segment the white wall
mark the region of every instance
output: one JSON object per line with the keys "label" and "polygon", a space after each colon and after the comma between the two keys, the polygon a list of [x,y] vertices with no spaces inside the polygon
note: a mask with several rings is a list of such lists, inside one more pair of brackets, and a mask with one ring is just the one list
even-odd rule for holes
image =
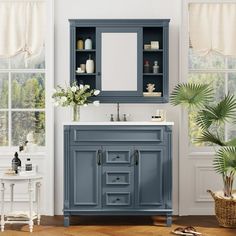
{"label": "white wall", "polygon": [[[134,19],[141,18],[145,19],[160,18],[170,18],[170,58],[169,60],[170,66],[169,70],[170,74],[170,91],[178,81],[179,41],[179,27],[181,19],[181,0],[145,0],[118,0],[114,1],[110,0],[59,0],[55,0],[55,85],[69,83],[69,26],[68,19],[86,18],[89,19]],[[178,114],[177,109],[172,107],[168,104],[164,105],[152,104],[125,104],[121,106],[121,113],[126,113],[131,114],[131,120],[150,120],[150,118],[157,108],[163,108],[167,110],[167,120],[175,122],[173,141],[173,158],[174,162],[173,167],[173,193],[174,213],[178,215]],[[55,114],[55,214],[62,215],[63,201],[63,137],[62,122],[71,120],[71,115],[69,109],[63,108],[57,108]],[[95,107],[91,105],[82,109],[81,121],[92,121],[94,120],[101,121],[110,119],[107,115],[115,112],[115,104],[104,104],[99,107]]]}

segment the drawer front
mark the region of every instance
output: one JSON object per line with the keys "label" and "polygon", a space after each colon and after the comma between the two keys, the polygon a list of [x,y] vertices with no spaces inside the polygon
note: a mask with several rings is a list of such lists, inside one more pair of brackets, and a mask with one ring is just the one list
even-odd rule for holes
{"label": "drawer front", "polygon": [[159,142],[157,143],[163,142],[163,137],[164,127],[142,127],[144,128],[136,127],[130,127],[130,128],[122,126],[112,127],[98,127],[100,128],[94,127],[94,128],[90,126],[91,127],[85,128],[87,127],[72,127],[71,130],[71,137],[72,143],[83,142],[118,142],[116,141],[123,142]]}
{"label": "drawer front", "polygon": [[106,171],[105,175],[106,177],[106,185],[117,185],[115,186],[124,185],[130,185],[130,172],[118,171]]}
{"label": "drawer front", "polygon": [[108,206],[130,206],[130,192],[106,192],[105,195],[105,205]]}
{"label": "drawer front", "polygon": [[131,151],[129,150],[125,151],[127,150],[106,150],[105,153],[106,163],[109,164],[116,164],[114,163],[121,164],[129,164],[131,161]]}

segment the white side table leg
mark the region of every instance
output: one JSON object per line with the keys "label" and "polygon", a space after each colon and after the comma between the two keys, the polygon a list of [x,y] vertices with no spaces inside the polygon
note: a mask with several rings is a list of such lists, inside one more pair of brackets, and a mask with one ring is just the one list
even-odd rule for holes
{"label": "white side table leg", "polygon": [[29,198],[29,229],[31,233],[33,230],[33,223],[34,225],[33,220],[33,197],[32,195],[33,191],[32,180],[29,180],[28,186]]}
{"label": "white side table leg", "polygon": [[13,204],[14,198],[13,200],[14,192],[14,184],[12,184],[10,185],[11,189],[11,198],[10,207],[11,213],[13,210]]}
{"label": "white side table leg", "polygon": [[37,224],[40,225],[40,221],[41,217],[40,212],[40,191],[41,183],[39,182],[36,183],[37,191]]}
{"label": "white side table leg", "polygon": [[4,195],[5,187],[3,181],[1,184],[1,232],[5,231],[4,230],[4,223],[5,225],[4,216]]}

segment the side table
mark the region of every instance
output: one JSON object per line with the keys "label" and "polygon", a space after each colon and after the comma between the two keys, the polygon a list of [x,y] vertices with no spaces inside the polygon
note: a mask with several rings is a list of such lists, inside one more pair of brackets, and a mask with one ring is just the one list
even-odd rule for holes
{"label": "side table", "polygon": [[[5,175],[0,175],[1,187],[0,192],[1,190],[1,230],[3,233],[4,229],[4,225],[7,223],[25,223],[29,224],[29,229],[31,233],[33,230],[34,219],[37,219],[38,226],[40,223],[40,188],[43,176],[39,174],[32,175],[26,176],[22,176],[14,175],[14,176],[3,174]],[[26,215],[24,213],[22,217],[22,212],[13,212],[14,190],[14,185],[18,183],[23,183],[21,182],[28,184],[29,204],[29,212],[28,210]],[[10,184],[10,193],[11,191],[10,198],[11,196],[10,203],[10,212],[6,213],[4,212],[4,208],[5,198],[4,200],[5,188],[6,184]],[[34,215],[33,208],[33,193],[34,187],[33,189],[34,183],[36,186],[36,201],[37,205],[36,212]]]}

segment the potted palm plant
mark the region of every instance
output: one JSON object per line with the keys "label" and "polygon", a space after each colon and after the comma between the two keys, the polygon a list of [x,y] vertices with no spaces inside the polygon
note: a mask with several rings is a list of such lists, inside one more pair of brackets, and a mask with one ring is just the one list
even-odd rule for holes
{"label": "potted palm plant", "polygon": [[236,172],[236,137],[232,138],[231,140],[225,141],[224,137],[218,129],[227,123],[235,123],[236,119],[236,99],[233,95],[227,94],[223,99],[218,102],[214,102],[213,89],[212,90],[208,84],[181,83],[175,87],[170,97],[170,100],[173,106],[181,105],[190,111],[195,111],[194,122],[200,129],[200,135],[193,141],[208,144],[213,144],[213,146],[216,150],[215,156],[213,160],[213,166],[216,172],[222,175],[223,183],[224,184],[223,193],[208,191],[211,194],[215,201],[215,208],[217,220],[221,226],[228,227],[236,227],[236,196],[233,190],[233,184]]}

